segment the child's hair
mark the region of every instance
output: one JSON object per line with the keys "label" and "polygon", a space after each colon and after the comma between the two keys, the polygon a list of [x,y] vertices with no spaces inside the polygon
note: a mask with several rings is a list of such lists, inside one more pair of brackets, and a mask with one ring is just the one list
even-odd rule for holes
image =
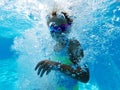
{"label": "child's hair", "polygon": [[66,12],[60,12],[63,13],[68,23],[68,24],[72,24],[73,20],[73,18],[72,20]]}
{"label": "child's hair", "polygon": [[[67,13],[63,11],[64,12],[60,12],[65,16],[66,21],[67,19],[68,24],[72,24],[73,20],[74,19],[71,19]],[[52,11],[52,16],[57,16],[57,11]]]}
{"label": "child's hair", "polygon": [[52,16],[56,16],[57,14],[57,12],[56,11],[52,11]]}

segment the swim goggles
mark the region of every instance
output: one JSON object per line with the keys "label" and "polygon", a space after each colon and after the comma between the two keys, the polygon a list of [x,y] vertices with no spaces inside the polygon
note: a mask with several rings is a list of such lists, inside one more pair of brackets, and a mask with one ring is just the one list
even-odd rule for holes
{"label": "swim goggles", "polygon": [[71,25],[67,24],[56,25],[55,22],[51,22],[49,25],[49,28],[50,32],[63,32],[67,30],[67,28]]}

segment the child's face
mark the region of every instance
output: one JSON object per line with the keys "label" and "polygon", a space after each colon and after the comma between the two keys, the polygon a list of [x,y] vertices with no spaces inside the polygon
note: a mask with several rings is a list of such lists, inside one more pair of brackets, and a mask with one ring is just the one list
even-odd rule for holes
{"label": "child's face", "polygon": [[[66,19],[62,18],[58,18],[57,16],[53,16],[53,17],[49,19],[47,23],[49,27],[49,25],[52,21],[53,23],[54,21],[55,25],[67,24],[67,23]],[[53,39],[57,41],[57,42],[61,42],[63,39],[64,41],[64,39],[66,36],[66,34],[61,32],[50,32],[51,35]]]}

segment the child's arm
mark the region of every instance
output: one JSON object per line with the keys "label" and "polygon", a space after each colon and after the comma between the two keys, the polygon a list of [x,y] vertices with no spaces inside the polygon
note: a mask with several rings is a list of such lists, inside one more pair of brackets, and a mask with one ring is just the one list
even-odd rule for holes
{"label": "child's arm", "polygon": [[71,62],[73,62],[73,67],[72,67],[69,65],[61,64],[59,70],[60,71],[72,77],[73,78],[85,83],[88,82],[89,78],[89,71],[87,67],[86,66],[83,68],[82,69],[80,65],[79,67],[79,63],[84,56],[84,53],[82,48],[79,42],[80,41],[75,40],[71,40],[68,48],[68,52]]}
{"label": "child's arm", "polygon": [[83,68],[80,67],[78,63],[80,62],[81,58],[83,58],[84,55],[83,50],[82,50],[80,45],[78,41],[76,40],[74,40],[70,42],[70,45],[68,49],[68,52],[70,56],[70,60],[73,62],[73,66],[68,65],[59,63],[57,62],[52,61],[48,60],[45,60],[41,61],[36,65],[35,70],[39,69],[38,70],[38,75],[40,75],[42,77],[45,72],[46,72],[47,75],[51,70],[61,71],[60,72],[65,74],[73,78],[82,82],[87,83],[89,79],[89,71],[87,67],[86,66]]}
{"label": "child's arm", "polygon": [[[73,78],[82,82],[87,83],[89,79],[89,71],[87,67],[86,66],[83,68],[82,68],[79,66],[73,66],[73,67],[69,65],[62,64],[61,63],[60,68],[58,68],[59,71]],[[58,63],[58,65],[59,65],[59,64]]]}
{"label": "child's arm", "polygon": [[36,65],[35,70],[39,69],[38,70],[38,75],[40,75],[42,77],[45,72],[46,74],[50,73],[51,70],[60,71],[60,72],[65,74],[73,78],[82,82],[87,83],[89,79],[89,71],[87,67],[83,68],[82,68],[79,66],[75,66],[75,67],[68,65],[62,64],[60,63],[47,60],[42,60],[44,61],[41,61]]}

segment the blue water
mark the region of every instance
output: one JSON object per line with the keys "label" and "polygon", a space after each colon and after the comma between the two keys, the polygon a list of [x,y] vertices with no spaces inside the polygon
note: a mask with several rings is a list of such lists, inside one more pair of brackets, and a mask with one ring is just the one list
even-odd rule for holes
{"label": "blue water", "polygon": [[[34,68],[38,61],[44,59],[49,56],[50,52],[52,52],[52,46],[54,42],[51,38],[49,34],[48,28],[46,27],[44,18],[46,5],[49,7],[52,5],[52,0],[51,2],[47,0],[43,1],[39,0],[31,1],[33,0],[2,0],[0,3],[0,90],[40,90],[41,86],[46,90],[53,90],[45,88],[45,83],[53,77],[46,76],[41,79],[36,75]],[[119,59],[120,53],[120,0],[103,0],[99,1],[93,0],[80,0],[78,1],[66,0],[72,7],[67,6],[67,4],[65,8],[70,9],[74,15],[74,23],[70,37],[76,38],[80,41],[83,48],[85,52],[85,56],[82,62],[87,62],[90,70],[90,80],[87,84],[79,83],[80,90],[120,90],[120,57]],[[60,4],[65,6],[66,2]]]}

